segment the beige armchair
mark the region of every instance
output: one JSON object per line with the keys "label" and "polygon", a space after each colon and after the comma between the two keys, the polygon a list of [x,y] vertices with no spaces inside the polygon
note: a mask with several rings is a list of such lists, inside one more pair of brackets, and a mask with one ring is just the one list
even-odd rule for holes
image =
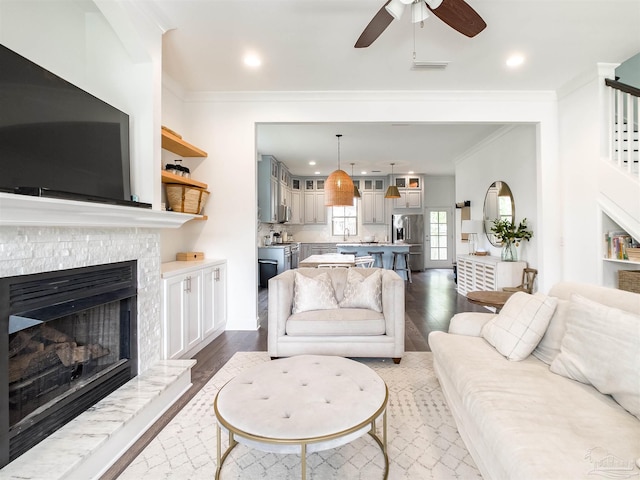
{"label": "beige armchair", "polygon": [[337,302],[343,299],[348,269],[344,268],[325,269],[301,268],[284,272],[269,280],[268,305],[268,353],[273,358],[305,354],[330,355],[349,357],[388,357],[399,363],[404,353],[405,319],[405,283],[398,274],[391,270],[371,268],[356,268],[352,269],[367,277],[377,271],[382,271],[382,312],[361,308],[337,308],[326,310],[316,310],[292,314],[295,271],[312,278],[325,272],[330,276]]}

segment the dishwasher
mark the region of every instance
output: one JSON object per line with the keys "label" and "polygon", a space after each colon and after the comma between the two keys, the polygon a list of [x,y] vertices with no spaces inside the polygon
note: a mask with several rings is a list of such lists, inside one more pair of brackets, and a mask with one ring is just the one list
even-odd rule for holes
{"label": "dishwasher", "polygon": [[293,243],[290,245],[291,255],[291,267],[292,269],[296,269],[298,268],[299,260],[299,244],[297,243]]}

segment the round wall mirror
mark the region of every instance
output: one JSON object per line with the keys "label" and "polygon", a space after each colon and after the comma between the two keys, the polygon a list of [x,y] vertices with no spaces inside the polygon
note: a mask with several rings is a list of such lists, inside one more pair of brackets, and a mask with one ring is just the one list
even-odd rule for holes
{"label": "round wall mirror", "polygon": [[512,193],[508,185],[502,181],[495,181],[489,188],[486,194],[484,204],[484,226],[487,238],[492,245],[496,247],[502,246],[500,242],[496,240],[495,236],[491,231],[494,219],[506,219],[513,223],[515,220],[515,206]]}

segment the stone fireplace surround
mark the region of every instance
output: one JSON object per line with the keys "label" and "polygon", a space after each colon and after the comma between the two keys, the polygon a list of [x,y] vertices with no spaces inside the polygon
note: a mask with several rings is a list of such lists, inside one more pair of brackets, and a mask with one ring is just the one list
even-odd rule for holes
{"label": "stone fireplace surround", "polygon": [[[1,478],[95,478],[103,471],[190,386],[190,369],[195,361],[162,361],[160,355],[162,341],[160,265],[160,228],[175,228],[194,217],[188,215],[146,210],[130,207],[87,205],[78,202],[38,199],[20,199],[16,196],[0,193],[0,276],[4,277],[73,268],[136,259],[138,268],[138,330],[139,376],[87,411],[0,471]],[[114,425],[114,414],[116,418],[122,425]],[[100,422],[110,426],[105,429]]]}

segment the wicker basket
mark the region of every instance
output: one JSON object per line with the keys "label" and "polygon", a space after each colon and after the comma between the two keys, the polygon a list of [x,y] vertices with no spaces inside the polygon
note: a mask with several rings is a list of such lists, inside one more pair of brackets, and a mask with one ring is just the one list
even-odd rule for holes
{"label": "wicker basket", "polygon": [[640,248],[636,247],[628,247],[626,250],[627,256],[630,261],[640,262]]}
{"label": "wicker basket", "polygon": [[640,293],[640,270],[618,270],[618,287],[619,289],[636,293]]}
{"label": "wicker basket", "polygon": [[173,211],[177,212],[193,214],[200,214],[202,211],[210,193],[204,189],[180,184],[165,184],[166,190],[167,200]]}

